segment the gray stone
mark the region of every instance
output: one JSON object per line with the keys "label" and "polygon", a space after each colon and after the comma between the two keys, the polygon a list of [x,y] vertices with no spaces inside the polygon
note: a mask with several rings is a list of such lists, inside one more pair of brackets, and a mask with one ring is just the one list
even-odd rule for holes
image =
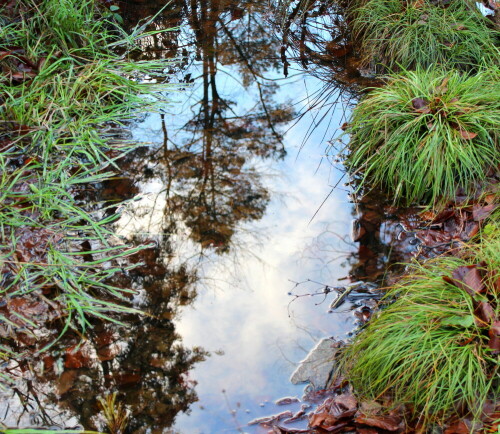
{"label": "gray stone", "polygon": [[335,368],[335,357],[342,343],[331,338],[322,338],[317,344],[309,353],[305,359],[298,366],[291,376],[290,380],[292,384],[296,384],[308,382],[312,385],[314,389],[321,389],[326,388],[331,377],[332,372]]}

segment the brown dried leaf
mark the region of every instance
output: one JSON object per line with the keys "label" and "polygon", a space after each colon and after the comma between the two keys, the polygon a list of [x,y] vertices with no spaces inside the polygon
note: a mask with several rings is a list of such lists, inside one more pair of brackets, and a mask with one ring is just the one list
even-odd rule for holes
{"label": "brown dried leaf", "polygon": [[442,83],[436,88],[436,92],[442,94],[446,92],[447,92],[448,88],[447,89],[447,84],[449,80],[449,78],[447,77],[445,78],[444,78]]}
{"label": "brown dried leaf", "polygon": [[368,416],[361,414],[355,419],[356,424],[365,425],[372,427],[378,428],[389,431],[399,431],[402,419],[397,416]]}
{"label": "brown dried leaf", "polygon": [[478,222],[483,220],[487,217],[497,208],[497,204],[491,204],[484,206],[480,206],[482,205],[475,204],[473,207],[473,219]]}
{"label": "brown dried leaf", "polygon": [[495,353],[500,352],[500,321],[495,321],[491,327],[489,331],[489,346]]}
{"label": "brown dried leaf", "polygon": [[446,209],[437,214],[432,220],[431,223],[436,224],[441,223],[449,219],[454,216],[455,216],[456,212],[456,209],[450,208],[451,209]]}
{"label": "brown dried leaf", "polygon": [[357,410],[357,401],[355,397],[351,394],[344,394],[334,397],[329,410],[334,417],[339,419],[353,416]]}
{"label": "brown dried leaf", "polygon": [[59,395],[62,395],[71,389],[77,376],[77,371],[75,370],[65,370],[61,375],[59,378],[57,386],[57,391]]}
{"label": "brown dried leaf", "polygon": [[472,295],[484,292],[486,288],[482,280],[482,276],[480,271],[476,265],[470,265],[468,266],[461,266],[456,268],[452,273],[452,281],[443,278],[446,282],[452,283],[456,286],[466,291]]}
{"label": "brown dried leaf", "polygon": [[471,431],[470,425],[470,421],[461,420],[449,426],[445,429],[444,434],[469,434]]}
{"label": "brown dried leaf", "polygon": [[487,326],[493,322],[495,318],[495,312],[493,308],[490,303],[482,301],[476,307],[474,311],[476,324],[481,327]]}
{"label": "brown dried leaf", "polygon": [[476,137],[477,135],[477,133],[471,132],[464,130],[459,130],[461,137],[466,140],[470,140]]}
{"label": "brown dried leaf", "polygon": [[494,203],[496,200],[496,194],[492,193],[493,194],[489,194],[484,197],[484,200],[488,205]]}
{"label": "brown dried leaf", "polygon": [[89,349],[89,345],[85,344],[81,346],[75,345],[67,349],[65,355],[65,360],[64,364],[65,368],[70,369],[78,369],[84,367],[91,367],[92,363],[91,355]]}
{"label": "brown dried leaf", "polygon": [[414,98],[412,101],[412,105],[415,110],[420,110],[426,108],[428,108],[429,101],[423,98]]}

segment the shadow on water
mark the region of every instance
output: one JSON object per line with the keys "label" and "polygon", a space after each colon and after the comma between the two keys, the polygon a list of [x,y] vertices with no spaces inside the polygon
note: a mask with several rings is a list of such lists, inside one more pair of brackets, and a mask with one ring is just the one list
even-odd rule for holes
{"label": "shadow on water", "polygon": [[[290,300],[285,291],[278,295],[245,292],[225,304],[212,303],[205,289],[218,280],[230,280],[227,274],[214,276],[212,264],[225,260],[232,273],[241,264],[229,254],[255,244],[256,233],[249,225],[269,215],[281,238],[271,236],[269,257],[276,258],[298,251],[319,227],[293,221],[298,214],[307,223],[330,189],[328,176],[313,182],[324,183],[326,190],[310,185],[306,179],[320,159],[315,155],[311,164],[299,167],[306,174],[294,185],[282,183],[282,192],[287,189],[303,192],[307,210],[295,210],[303,205],[287,201],[288,210],[271,195],[273,167],[288,171],[293,165],[283,160],[289,145],[298,154],[304,137],[313,130],[293,130],[293,141],[283,135],[297,116],[307,116],[295,102],[315,109],[317,97],[310,98],[302,80],[299,85],[283,87],[290,98],[280,93],[280,73],[292,74],[293,50],[282,52],[283,40],[275,36],[277,14],[271,14],[268,1],[185,1],[171,1],[162,10],[157,1],[120,2],[120,13],[131,26],[155,15],[151,28],[176,28],[172,31],[143,39],[138,57],[181,57],[176,75],[184,88],[178,102],[161,113],[147,115],[130,128],[135,139],[153,143],[135,150],[120,161],[121,175],[93,192],[86,192],[81,201],[106,204],[109,212],[120,212],[115,243],[126,239],[153,244],[130,259],[138,266],[130,271],[123,263],[123,272],[115,277],[113,284],[138,290],[132,304],[146,312],[146,316],[116,317],[117,323],[105,324],[94,319],[88,336],[80,342],[80,336],[68,334],[46,354],[36,355],[41,346],[32,331],[1,325],[2,346],[24,355],[4,362],[3,369],[18,379],[15,385],[2,392],[1,419],[8,426],[81,427],[104,430],[105,426],[97,398],[117,392],[117,400],[125,404],[131,415],[128,429],[132,432],[164,432],[173,426],[178,414],[187,411],[198,398],[191,372],[195,366],[222,366],[212,371],[200,369],[196,379],[215,378],[212,385],[199,385],[208,397],[207,387],[217,388],[218,397],[209,417],[229,419],[220,424],[214,421],[207,424],[205,433],[240,427],[227,413],[234,404],[219,391],[234,379],[228,372],[225,382],[220,377],[230,365],[241,364],[235,384],[229,384],[228,393],[254,415],[271,410],[259,405],[284,393],[299,393],[283,383],[289,372],[276,365],[281,348],[253,347],[257,338],[253,328],[263,335],[272,334],[290,320],[285,309]],[[330,258],[317,246],[331,246],[337,256],[330,263],[345,267],[325,277],[329,280],[351,275],[352,280],[377,280],[384,272],[392,237],[379,235],[385,215],[366,204],[356,224],[358,246],[347,240],[352,209],[345,196],[325,209],[331,214],[318,218],[324,237],[311,244],[312,256],[327,262]],[[336,330],[329,315],[314,315],[318,308],[309,303],[308,310],[295,303],[292,332],[310,322],[317,331],[304,330],[310,341],[297,338],[297,346],[306,350],[287,353],[297,362],[320,335],[329,333],[328,323],[342,336],[355,325],[348,309]],[[276,351],[268,367],[263,359],[252,359],[239,347],[240,356],[221,363],[215,355],[201,365],[215,344],[203,329],[210,319],[220,321],[230,340],[240,341],[257,352]],[[324,10],[290,11],[283,15],[300,65],[312,69],[313,54],[304,48],[306,20],[333,13],[327,6]],[[353,67],[345,67],[346,43],[338,33],[324,56],[316,59],[321,65],[333,60],[345,86],[363,79]],[[265,288],[278,280],[301,279],[314,268],[323,273],[331,264],[297,270],[298,258],[286,259],[287,275],[272,276],[271,283],[265,283],[258,267],[249,268],[254,283]],[[247,319],[225,317],[229,305],[238,316],[247,310],[257,317],[279,317],[279,323],[252,320],[241,336],[231,334]],[[202,421],[207,415],[193,410],[193,422],[180,421],[180,432],[203,432]],[[253,363],[263,364],[269,378],[253,382]],[[340,242],[322,222],[339,220]],[[44,333],[54,336],[61,330],[57,321],[48,321]],[[332,113],[328,110],[310,118],[313,125]],[[313,94],[326,101],[324,87],[321,83]],[[81,249],[93,255],[93,245],[83,243]],[[256,308],[246,304],[253,298],[262,297]],[[35,304],[22,306],[36,314]],[[328,134],[324,131],[315,139],[318,143]],[[212,274],[205,274],[206,264],[212,265]],[[187,338],[197,330],[202,338]],[[243,390],[239,398],[234,387]],[[193,304],[199,311],[187,310]]]}

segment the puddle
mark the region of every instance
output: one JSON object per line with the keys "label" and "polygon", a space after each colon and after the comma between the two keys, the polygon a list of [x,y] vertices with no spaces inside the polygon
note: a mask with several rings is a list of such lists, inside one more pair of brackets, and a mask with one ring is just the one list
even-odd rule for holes
{"label": "puddle", "polygon": [[[348,300],[332,312],[328,312],[337,292],[330,290],[357,281],[381,278],[390,259],[395,228],[384,221],[383,211],[366,203],[355,209],[344,183],[342,166],[326,156],[327,141],[344,122],[349,106],[319,77],[306,74],[290,62],[287,80],[283,80],[279,40],[273,39],[274,29],[268,22],[267,2],[211,2],[210,8],[203,2],[173,2],[151,25],[157,29],[182,24],[182,29],[142,40],[143,58],[183,54],[184,60],[174,68],[186,89],[172,95],[172,104],[161,113],[147,114],[129,127],[134,140],[148,143],[119,162],[123,174],[93,193],[92,199],[116,206],[122,216],[115,226],[117,244],[127,240],[151,244],[134,258],[140,267],[117,274],[114,284],[138,290],[133,304],[147,313],[147,317],[117,317],[121,324],[103,324],[93,320],[88,339],[78,346],[79,336],[67,336],[45,356],[34,356],[30,341],[18,345],[27,350],[23,359],[3,364],[19,380],[14,389],[2,392],[1,416],[6,426],[34,426],[97,429],[104,428],[97,397],[113,394],[131,411],[130,432],[173,432],[188,433],[267,432],[257,425],[247,426],[250,420],[288,410],[294,413],[301,409],[300,401],[281,406],[273,403],[282,397],[302,397],[304,386],[290,383],[290,376],[312,348],[326,336],[344,340],[360,320],[362,301]],[[129,2],[120,9],[125,18],[137,21],[159,12],[157,2]],[[297,112],[304,114],[295,122]]]}

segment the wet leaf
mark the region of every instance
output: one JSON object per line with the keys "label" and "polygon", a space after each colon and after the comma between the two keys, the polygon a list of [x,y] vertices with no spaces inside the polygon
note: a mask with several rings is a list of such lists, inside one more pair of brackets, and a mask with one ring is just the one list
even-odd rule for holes
{"label": "wet leaf", "polygon": [[284,397],[275,401],[275,405],[288,405],[294,403],[300,402],[300,399],[296,397]]}
{"label": "wet leaf", "polygon": [[412,105],[415,110],[429,109],[428,108],[429,101],[423,98],[414,98],[412,101]]}
{"label": "wet leaf", "polygon": [[485,206],[477,205],[477,204],[473,206],[473,219],[478,222],[483,220],[489,216],[497,207],[497,205],[495,204],[490,204]]}
{"label": "wet leaf", "polygon": [[74,383],[77,376],[77,371],[75,370],[65,370],[61,375],[59,378],[58,382],[57,389],[59,395],[62,395],[67,392],[71,389]]}
{"label": "wet leaf", "polygon": [[450,278],[447,276],[443,276],[443,279],[447,282],[453,284],[458,287],[465,290],[472,295],[484,292],[486,288],[482,281],[482,277],[480,271],[476,265],[471,265],[467,266],[461,266],[456,268],[452,273],[452,277]]}
{"label": "wet leaf", "polygon": [[476,306],[474,313],[476,316],[476,322],[478,326],[486,326],[492,323],[495,318],[495,312],[493,308],[490,303],[483,301]]}
{"label": "wet leaf", "polygon": [[428,230],[424,231],[420,231],[416,236],[421,242],[427,246],[434,246],[436,245],[450,242],[452,238],[450,234],[446,232],[439,230]]}
{"label": "wet leaf", "polygon": [[477,135],[477,133],[471,132],[465,130],[461,130],[459,131],[462,138],[466,140],[470,140],[476,137]]}
{"label": "wet leaf", "polygon": [[116,384],[120,386],[132,384],[139,383],[141,379],[141,375],[136,373],[130,372],[122,372],[118,373],[114,373],[110,376],[116,383]]}
{"label": "wet leaf", "polygon": [[355,419],[356,424],[369,426],[393,432],[399,430],[402,419],[397,416],[368,416],[361,414]]}
{"label": "wet leaf", "polygon": [[332,44],[331,42],[326,44],[326,49],[329,55],[330,55],[337,58],[346,56],[350,51],[351,53],[352,47],[349,45],[341,45],[333,43]]}
{"label": "wet leaf", "polygon": [[469,434],[471,431],[470,425],[470,421],[461,420],[451,425],[447,428],[445,429],[444,434]]}
{"label": "wet leaf", "polygon": [[283,419],[293,417],[293,413],[291,411],[287,410],[278,414],[258,418],[248,422],[248,425],[268,425]]}
{"label": "wet leaf", "polygon": [[344,394],[334,397],[329,410],[334,417],[339,419],[352,416],[356,413],[357,409],[357,399],[351,394]]}
{"label": "wet leaf", "polygon": [[90,353],[87,345],[83,345],[79,347],[76,345],[67,349],[65,355],[65,360],[64,364],[65,368],[72,369],[78,369],[84,367],[89,367],[92,365],[92,361],[90,357]]}
{"label": "wet leaf", "polygon": [[351,422],[343,422],[342,419],[350,419],[357,413],[357,399],[351,394],[343,394],[338,396],[327,398],[309,418],[309,426],[315,428],[321,428],[329,432],[335,432],[349,425]]}
{"label": "wet leaf", "polygon": [[431,223],[436,224],[444,222],[449,219],[455,216],[456,210],[456,209],[451,208],[443,210],[439,213],[433,218],[431,219]]}
{"label": "wet leaf", "polygon": [[489,331],[489,346],[495,353],[500,352],[500,321],[495,321],[493,325],[491,327]]}

